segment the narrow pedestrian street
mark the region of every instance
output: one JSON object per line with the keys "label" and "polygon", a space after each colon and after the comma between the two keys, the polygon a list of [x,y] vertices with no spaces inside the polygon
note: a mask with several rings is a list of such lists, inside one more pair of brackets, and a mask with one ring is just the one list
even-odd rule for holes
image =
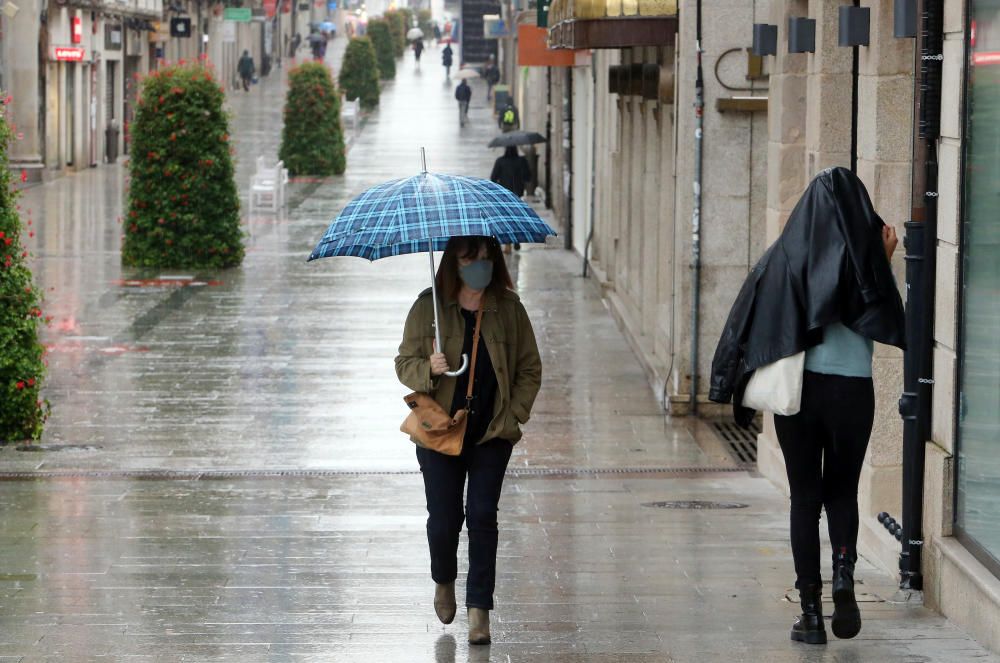
{"label": "narrow pedestrian street", "polygon": [[[377,261],[341,258],[305,263],[330,221],[348,201],[370,185],[419,172],[422,146],[431,171],[488,177],[496,152],[485,147],[497,130],[482,81],[474,80],[469,127],[459,128],[452,82],[444,80],[439,51],[430,47],[418,69],[409,53],[382,92],[381,104],[350,137],[347,172],[341,178],[293,180],[287,212],[246,217],[247,256],[241,268],[219,272],[138,272],[121,268],[119,250],[127,169],[120,163],[77,173],[26,190],[20,203],[36,234],[30,241],[37,283],[45,289],[51,418],[38,446],[0,448],[0,661],[236,661],[665,663],[764,662],[929,662],[1000,661],[937,613],[898,600],[896,580],[862,559],[856,571],[865,626],[858,638],[818,647],[789,642],[789,627],[799,611],[788,541],[788,498],[731,453],[709,422],[667,418],[653,396],[645,374],[591,281],[581,278],[581,260],[557,238],[510,255],[510,267],[536,332],[544,367],[543,388],[510,465],[500,506],[500,546],[492,647],[469,647],[463,610],[449,627],[435,619],[425,527],[424,491],[412,444],[397,430],[405,412],[393,364],[407,310],[429,281],[426,255]],[[277,159],[285,84],[277,72],[247,92],[229,92],[238,184],[244,197],[255,158]],[[339,39],[328,57],[336,69],[344,47]]]}

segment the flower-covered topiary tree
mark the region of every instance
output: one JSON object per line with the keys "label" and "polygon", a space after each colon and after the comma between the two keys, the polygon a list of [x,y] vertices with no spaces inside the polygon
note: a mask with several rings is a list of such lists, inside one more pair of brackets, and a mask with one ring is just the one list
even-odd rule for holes
{"label": "flower-covered topiary tree", "polygon": [[376,19],[368,21],[367,34],[373,43],[377,59],[380,78],[385,81],[395,78],[395,52],[389,22],[385,19]]}
{"label": "flower-covered topiary tree", "polygon": [[224,94],[209,68],[198,63],[167,67],[146,77],[142,84],[142,94],[132,129],[133,143],[130,167],[131,176],[122,260],[125,265],[143,267],[189,267],[224,268],[240,265],[244,254],[240,224],[240,203],[235,183],[227,116],[223,109]]}
{"label": "flower-covered topiary tree", "polygon": [[334,85],[329,69],[321,63],[305,63],[289,71],[289,86],[284,109],[284,125],[279,156],[291,175],[310,175],[325,176],[343,173],[346,167],[345,147],[340,115],[341,103],[339,94]]}
{"label": "flower-covered topiary tree", "polygon": [[433,36],[433,20],[431,11],[426,9],[420,9],[417,13],[417,20],[418,24],[417,26],[424,34],[424,39],[431,39]]}
{"label": "flower-covered topiary tree", "polygon": [[359,98],[362,107],[369,110],[375,108],[379,102],[380,91],[378,82],[379,72],[374,46],[368,37],[353,38],[349,43],[344,56],[339,76],[339,84],[349,102]]}
{"label": "flower-covered topiary tree", "polygon": [[5,108],[0,107],[0,443],[38,439],[49,411],[48,403],[39,396],[45,371],[44,348],[38,339],[38,330],[42,320],[41,297],[33,282],[32,274],[27,263],[28,253],[22,244],[22,222],[17,211],[16,194],[12,187],[7,150],[12,137],[12,131],[7,121]]}
{"label": "flower-covered topiary tree", "polygon": [[384,13],[384,18],[388,22],[391,35],[394,55],[398,58],[402,56],[405,51],[407,43],[406,38],[406,33],[409,28],[403,10],[391,10]]}

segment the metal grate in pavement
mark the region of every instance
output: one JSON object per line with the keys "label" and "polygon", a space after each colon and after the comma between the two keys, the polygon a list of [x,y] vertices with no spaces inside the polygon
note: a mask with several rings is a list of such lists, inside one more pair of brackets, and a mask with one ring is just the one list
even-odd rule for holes
{"label": "metal grate in pavement", "polygon": [[[419,470],[362,470],[306,469],[271,470],[248,469],[244,470],[62,470],[40,471],[0,471],[0,481],[40,481],[94,479],[169,481],[198,481],[255,479],[320,478],[420,475]],[[694,467],[632,467],[610,468],[510,468],[506,476],[514,478],[549,477],[599,477],[631,475],[655,476],[663,478],[693,476],[715,473],[729,473],[746,471],[744,467],[714,466],[698,466]]]}
{"label": "metal grate in pavement", "polygon": [[734,460],[743,465],[755,465],[757,461],[757,437],[761,432],[759,423],[754,419],[746,429],[729,420],[717,420],[712,422],[712,426],[717,435],[725,444],[728,451]]}
{"label": "metal grate in pavement", "polygon": [[746,508],[750,505],[744,503],[726,502],[719,502],[696,500],[688,500],[686,501],[661,501],[657,502],[643,503],[642,506],[654,508],[688,510],[716,510],[739,509]]}

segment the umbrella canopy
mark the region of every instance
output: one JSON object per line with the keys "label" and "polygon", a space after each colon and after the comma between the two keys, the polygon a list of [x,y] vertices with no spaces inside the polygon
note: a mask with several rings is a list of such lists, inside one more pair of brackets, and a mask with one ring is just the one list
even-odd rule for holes
{"label": "umbrella canopy", "polygon": [[406,35],[407,40],[414,41],[412,40],[423,39],[424,35],[423,31],[419,28],[414,27],[409,30]]}
{"label": "umbrella canopy", "polygon": [[349,203],[332,223],[308,260],[336,256],[352,256],[375,260],[390,256],[442,249],[451,236],[492,236],[502,243],[543,243],[546,237],[557,234],[530,207],[504,187],[484,179],[431,173],[423,173],[414,177],[389,181],[369,189]]}
{"label": "umbrella canopy", "polygon": [[540,134],[536,132],[512,131],[500,135],[496,137],[489,143],[488,147],[502,147],[527,145],[546,142],[546,139]]}
{"label": "umbrella canopy", "polygon": [[467,68],[458,71],[454,76],[454,78],[461,79],[468,79],[479,78],[480,74],[476,70]]}
{"label": "umbrella canopy", "polygon": [[[428,251],[434,295],[435,331],[438,336],[437,347],[441,346],[433,251],[444,249],[448,239],[454,236],[490,236],[502,243],[544,243],[546,238],[557,234],[530,207],[504,187],[483,179],[424,172],[414,177],[389,181],[367,190],[350,202],[331,224],[309,257],[309,261],[332,256],[352,256],[375,260],[386,257]],[[468,357],[464,354],[462,366],[458,371],[446,373],[451,376],[460,375],[468,369]]]}
{"label": "umbrella canopy", "polygon": [[333,22],[322,22],[319,26],[320,30],[330,32],[335,30],[337,28]]}

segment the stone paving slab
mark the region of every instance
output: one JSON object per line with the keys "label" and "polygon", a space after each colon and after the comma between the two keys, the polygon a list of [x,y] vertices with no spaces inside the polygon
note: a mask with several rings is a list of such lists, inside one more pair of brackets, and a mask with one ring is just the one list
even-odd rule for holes
{"label": "stone paving slab", "polygon": [[[787,538],[787,501],[768,482],[740,468],[705,423],[664,418],[637,362],[591,285],[579,277],[579,258],[561,250],[559,240],[514,254],[509,263],[536,328],[545,367],[544,387],[524,441],[516,447],[502,502],[498,585],[493,647],[471,648],[464,642],[464,617],[445,628],[433,616],[424,529],[423,491],[412,448],[396,430],[402,393],[391,366],[406,309],[427,281],[425,258],[415,256],[373,263],[346,259],[305,265],[304,258],[338,208],[368,185],[417,171],[419,146],[428,146],[430,169],[487,175],[494,155],[483,147],[495,131],[481,81],[473,81],[472,125],[460,131],[451,94],[431,48],[418,74],[410,55],[352,144],[345,176],[293,184],[287,214],[246,218],[248,253],[242,269],[215,273],[122,271],[118,254],[123,177],[121,166],[82,172],[27,191],[24,202],[38,227],[35,269],[56,321],[45,337],[52,348],[48,393],[55,409],[39,451],[0,449],[0,495],[0,661],[371,661],[628,663],[966,661],[999,661],[931,610],[893,602],[895,582],[862,560],[857,571],[866,626],[858,638],[814,648],[789,642],[791,562]],[[282,85],[276,77],[231,98],[239,183],[244,187],[254,156],[277,154]],[[746,504],[743,509],[662,509],[643,505],[680,499]]]}

